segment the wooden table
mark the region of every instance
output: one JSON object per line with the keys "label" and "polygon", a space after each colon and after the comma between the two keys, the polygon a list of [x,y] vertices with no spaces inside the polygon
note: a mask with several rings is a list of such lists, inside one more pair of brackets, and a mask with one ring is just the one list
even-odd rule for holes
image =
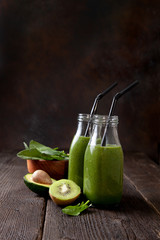
{"label": "wooden table", "polygon": [[128,240],[153,240],[160,239],[160,167],[154,163],[143,154],[139,153],[129,153],[125,154],[124,178],[124,191],[122,200],[120,206],[114,210],[101,210],[94,208],[90,208],[78,217],[73,217],[63,214],[60,207],[56,206],[51,200],[40,197],[28,189],[23,182],[23,177],[27,172],[26,164],[25,160],[18,159],[15,152],[0,153],[0,240],[60,240],[102,240],[112,240],[117,239]]}

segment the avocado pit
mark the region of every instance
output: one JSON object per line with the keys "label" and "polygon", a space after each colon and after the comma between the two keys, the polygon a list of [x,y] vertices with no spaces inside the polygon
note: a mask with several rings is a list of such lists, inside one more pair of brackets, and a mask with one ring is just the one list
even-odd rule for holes
{"label": "avocado pit", "polygon": [[50,185],[52,184],[52,180],[49,175],[49,174],[42,170],[36,170],[32,175],[32,180],[37,183],[46,184]]}

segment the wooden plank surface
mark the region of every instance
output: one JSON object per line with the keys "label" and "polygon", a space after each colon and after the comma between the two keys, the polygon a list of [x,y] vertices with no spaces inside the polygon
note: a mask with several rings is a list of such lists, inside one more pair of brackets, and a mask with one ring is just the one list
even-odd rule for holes
{"label": "wooden plank surface", "polygon": [[90,239],[125,240],[158,240],[160,239],[159,190],[159,168],[142,154],[127,154],[125,158],[124,179],[124,188],[123,197],[120,206],[116,209],[112,210],[92,208],[89,209],[78,217],[73,217],[63,214],[60,207],[56,206],[50,199],[46,200],[38,196],[27,188],[23,181],[23,176],[27,173],[26,162],[17,158],[15,153],[0,154],[0,224],[0,240],[56,240],[86,240]]}
{"label": "wooden plank surface", "polygon": [[[115,210],[117,211],[105,210],[99,210],[95,208],[90,209],[84,214],[78,217],[72,217],[64,215],[61,211],[61,208],[56,206],[51,200],[48,200],[46,214],[43,236],[43,240],[48,239],[48,240],[53,239],[79,239],[79,235],[83,239],[137,239],[141,240],[160,239],[160,217],[157,211],[160,203],[156,197],[159,196],[159,180],[160,182],[159,168],[153,162],[148,159],[145,162],[146,156],[143,154],[126,154],[124,173],[124,189],[122,201],[120,207]],[[155,183],[154,189],[150,189],[150,185],[153,187]],[[152,205],[147,203],[149,199]],[[155,181],[151,181],[153,177]]]}
{"label": "wooden plank surface", "polygon": [[46,214],[43,236],[43,240],[58,240],[63,239],[67,240],[72,239],[78,240],[79,239],[83,240],[90,239],[94,240],[101,239],[118,239],[123,240],[132,239],[143,240],[160,239],[160,218],[158,214],[150,207],[131,183],[124,176],[124,192],[121,204],[117,209],[113,210],[106,210],[91,208],[85,213],[77,217],[73,217],[65,215],[61,212],[61,208],[56,206],[51,200],[48,200]]}
{"label": "wooden plank surface", "polygon": [[129,179],[136,188],[137,192],[138,190],[146,200],[157,212],[160,216],[160,166],[148,158],[145,154],[141,153],[128,153],[125,155],[124,168],[124,172]]}
{"label": "wooden plank surface", "polygon": [[44,216],[46,203],[44,198],[41,198],[29,190],[25,185],[23,181],[23,177],[27,172],[26,165],[25,161],[22,160],[15,157],[15,154],[0,154],[0,207],[0,240],[40,240],[42,235],[43,227]]}

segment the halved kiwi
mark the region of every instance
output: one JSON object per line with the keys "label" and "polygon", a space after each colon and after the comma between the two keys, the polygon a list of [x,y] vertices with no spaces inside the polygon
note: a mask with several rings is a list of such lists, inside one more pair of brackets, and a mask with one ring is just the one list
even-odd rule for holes
{"label": "halved kiwi", "polygon": [[66,179],[62,179],[53,183],[49,188],[49,194],[52,200],[58,205],[68,205],[73,202],[80,196],[81,190],[79,186],[74,182],[71,180]]}

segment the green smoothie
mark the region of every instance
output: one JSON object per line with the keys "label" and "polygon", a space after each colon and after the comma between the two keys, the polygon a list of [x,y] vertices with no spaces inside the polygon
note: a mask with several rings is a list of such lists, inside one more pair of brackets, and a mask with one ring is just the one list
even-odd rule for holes
{"label": "green smoothie", "polygon": [[122,196],[123,184],[123,153],[122,149],[120,145],[108,145],[104,147],[100,145],[96,145],[94,146],[88,145],[85,153],[84,162],[84,175],[83,192],[87,199],[89,199],[93,204],[103,206],[117,205],[120,201]]}
{"label": "green smoothie", "polygon": [[76,184],[80,186],[82,190],[83,184],[83,175],[84,157],[85,151],[90,138],[90,137],[79,136],[77,137],[75,136],[72,141],[69,153],[69,166],[68,175],[68,179],[73,180]]}

